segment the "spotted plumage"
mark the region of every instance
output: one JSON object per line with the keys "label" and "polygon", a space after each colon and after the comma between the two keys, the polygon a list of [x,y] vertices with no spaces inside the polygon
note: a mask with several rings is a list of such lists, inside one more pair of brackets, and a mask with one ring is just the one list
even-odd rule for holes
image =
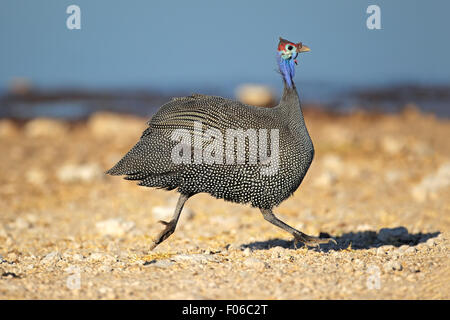
{"label": "spotted plumage", "polygon": [[[107,173],[113,175],[125,175],[127,180],[139,180],[139,185],[170,190],[175,189],[180,193],[180,199],[177,205],[173,219],[169,222],[162,222],[167,226],[156,240],[153,247],[166,239],[174,230],[185,201],[190,197],[198,193],[207,193],[215,197],[238,203],[247,204],[259,208],[267,220],[293,234],[295,239],[310,244],[316,244],[328,241],[308,236],[284,224],[273,215],[272,208],[277,206],[294,192],[300,185],[313,159],[314,149],[304,121],[299,99],[293,80],[292,60],[296,58],[302,47],[301,43],[296,45],[281,38],[278,48],[279,65],[285,86],[280,103],[272,108],[260,108],[220,97],[195,94],[185,97],[175,98],[163,105],[151,119],[137,144],[113,167]],[[202,160],[196,163],[174,163],[173,151],[180,142],[173,138],[174,131],[179,130],[195,134],[209,129],[214,130],[221,136],[226,136],[230,130],[245,141],[245,162],[226,164],[226,153],[221,163],[206,163]],[[259,132],[269,132],[276,130],[278,137],[278,165],[273,168],[262,161],[256,163],[249,161],[249,151],[253,146],[249,139],[239,136],[252,131]],[[190,154],[202,154],[200,150],[208,144],[203,141],[199,144],[194,143],[189,147]],[[237,149],[234,147],[232,157],[237,156]],[[201,122],[201,130],[194,126]],[[268,141],[269,146],[273,139],[269,136]],[[260,169],[264,167],[268,168],[265,173]],[[289,51],[291,43],[293,51]],[[273,149],[267,153],[272,155]],[[263,139],[258,134],[257,139]]]}

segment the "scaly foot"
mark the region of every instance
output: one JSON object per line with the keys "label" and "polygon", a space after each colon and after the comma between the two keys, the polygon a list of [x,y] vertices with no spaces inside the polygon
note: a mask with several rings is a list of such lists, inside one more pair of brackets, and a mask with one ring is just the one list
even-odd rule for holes
{"label": "scaly foot", "polygon": [[168,222],[160,220],[160,221],[157,222],[164,224],[165,226],[164,230],[162,230],[159,234],[156,239],[150,247],[150,250],[152,250],[162,242],[168,238],[175,230],[176,225],[176,221],[172,220]]}
{"label": "scaly foot", "polygon": [[297,247],[297,243],[300,242],[306,245],[306,246],[317,247],[321,244],[325,244],[331,242],[337,245],[337,242],[332,238],[322,238],[310,236],[301,232],[297,233],[299,234],[294,234],[294,245],[296,249]]}

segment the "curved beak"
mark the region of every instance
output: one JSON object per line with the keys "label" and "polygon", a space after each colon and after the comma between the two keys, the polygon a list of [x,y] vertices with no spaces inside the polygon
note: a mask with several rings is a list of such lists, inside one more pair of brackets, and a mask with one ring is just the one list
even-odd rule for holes
{"label": "curved beak", "polygon": [[309,47],[305,45],[302,45],[302,46],[299,51],[300,52],[307,52],[311,51]]}

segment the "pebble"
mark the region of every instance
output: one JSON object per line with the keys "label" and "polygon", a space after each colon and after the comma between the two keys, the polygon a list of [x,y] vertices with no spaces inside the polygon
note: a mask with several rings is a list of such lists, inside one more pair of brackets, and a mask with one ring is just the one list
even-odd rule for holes
{"label": "pebble", "polygon": [[420,243],[416,246],[417,250],[423,251],[427,251],[429,248],[427,244],[425,243]]}
{"label": "pebble", "polygon": [[408,231],[405,227],[399,227],[395,228],[382,228],[379,232],[377,236],[378,240],[384,243],[388,243],[394,241],[402,240],[406,240],[410,239],[410,237]]}
{"label": "pebble", "polygon": [[13,253],[9,253],[7,256],[7,261],[11,263],[13,262],[17,262],[18,257],[16,253],[12,252]]}
{"label": "pebble", "polygon": [[75,261],[82,261],[84,258],[84,256],[80,254],[74,254],[73,256],[72,254],[72,259]]}
{"label": "pebble", "polygon": [[396,251],[399,253],[404,253],[411,247],[408,245],[403,245],[399,247]]}
{"label": "pebble", "polygon": [[388,255],[392,255],[392,254],[395,249],[396,248],[392,245],[383,245],[385,246],[378,247],[376,253],[379,256]]}
{"label": "pebble", "polygon": [[250,257],[243,261],[245,266],[257,269],[261,269],[259,270],[266,268],[268,265],[263,261],[259,259]]}
{"label": "pebble", "polygon": [[377,247],[376,254],[378,256],[383,256],[387,255],[385,248],[381,247],[379,247],[378,249]]}
{"label": "pebble", "polygon": [[266,268],[267,264],[263,261],[259,259],[255,258],[248,258],[244,260],[244,265],[247,267],[258,269],[260,270]]}
{"label": "pebble", "polygon": [[409,271],[413,273],[417,273],[420,272],[420,268],[417,266],[411,266],[409,269]]}
{"label": "pebble", "polygon": [[54,264],[61,260],[61,256],[59,252],[55,251],[52,252],[48,254],[41,260],[41,264],[49,265],[50,264]]}
{"label": "pebble", "polygon": [[417,252],[419,250],[416,248],[411,246],[405,250],[405,253],[409,254],[413,254]]}
{"label": "pebble", "polygon": [[94,262],[98,261],[103,262],[115,263],[116,261],[116,260],[113,256],[103,253],[95,252],[93,253],[86,259],[90,262]]}
{"label": "pebble", "polygon": [[403,269],[402,264],[398,261],[388,261],[390,262],[386,262],[383,266],[384,271],[388,272],[393,271],[401,271]]}
{"label": "pebble", "polygon": [[244,256],[245,256],[249,257],[251,254],[252,253],[250,248],[247,247],[243,252]]}
{"label": "pebble", "polygon": [[104,264],[97,269],[101,272],[111,272],[113,269],[111,265],[107,264]]}
{"label": "pebble", "polygon": [[165,260],[152,261],[144,263],[145,266],[148,266],[146,265],[153,267],[162,268],[166,268],[170,267],[174,265],[174,262],[169,259],[163,259]]}
{"label": "pebble", "polygon": [[427,240],[426,243],[429,247],[433,247],[437,245],[436,240],[433,238],[431,238]]}
{"label": "pebble", "polygon": [[286,255],[286,250],[284,248],[280,246],[277,246],[271,249],[272,253],[272,257],[275,258],[285,257]]}

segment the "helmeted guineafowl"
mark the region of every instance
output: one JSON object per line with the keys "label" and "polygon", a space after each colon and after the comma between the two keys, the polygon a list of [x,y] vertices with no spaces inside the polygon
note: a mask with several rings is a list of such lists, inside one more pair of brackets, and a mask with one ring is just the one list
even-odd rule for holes
{"label": "helmeted guineafowl", "polygon": [[139,185],[170,190],[177,189],[180,195],[172,220],[168,222],[160,221],[166,227],[155,240],[151,250],[170,236],[174,231],[184,204],[189,197],[202,192],[208,193],[215,197],[238,203],[249,204],[260,209],[266,220],[292,234],[296,240],[313,246],[335,240],[317,238],[305,234],[280,221],[271,210],[295,192],[303,179],[313,159],[314,153],[313,145],[305,124],[297,91],[293,80],[298,53],[309,51],[307,46],[280,38],[278,46],[277,61],[284,84],[284,90],[280,103],[272,108],[256,107],[220,97],[195,94],[185,97],[175,98],[163,105],[151,119],[137,144],[112,168],[106,172],[112,175],[126,175],[126,180],[140,180]]}

